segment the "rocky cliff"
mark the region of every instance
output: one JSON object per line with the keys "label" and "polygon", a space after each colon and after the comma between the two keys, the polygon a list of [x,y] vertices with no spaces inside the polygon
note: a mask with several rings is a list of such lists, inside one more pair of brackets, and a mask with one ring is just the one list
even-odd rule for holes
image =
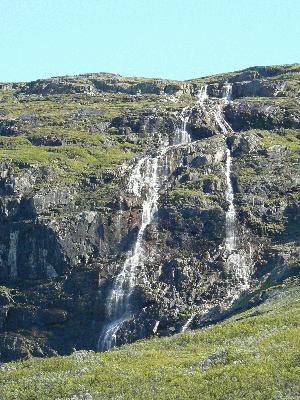
{"label": "rocky cliff", "polygon": [[117,345],[153,335],[164,336],[216,322],[262,301],[266,290],[299,273],[300,247],[300,173],[300,65],[286,65],[273,67],[255,67],[242,71],[182,82],[153,79],[129,78],[104,73],[54,78],[27,83],[0,84],[0,359],[4,361],[34,355],[70,354],[74,349],[108,349],[102,344],[106,334],[117,321],[109,342]]}

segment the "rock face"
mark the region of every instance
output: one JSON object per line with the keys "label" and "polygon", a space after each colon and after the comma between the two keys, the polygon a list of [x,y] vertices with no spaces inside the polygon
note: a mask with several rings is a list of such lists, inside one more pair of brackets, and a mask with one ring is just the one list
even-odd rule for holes
{"label": "rock face", "polygon": [[[184,82],[130,78],[109,74],[95,74],[47,79],[28,83],[0,85],[0,361],[27,357],[69,353],[76,349],[97,349],[106,326],[111,320],[107,303],[118,275],[134,250],[143,218],[144,205],[150,190],[157,190],[155,213],[143,231],[140,256],[134,270],[134,281],[130,293],[130,310],[115,333],[114,342],[118,345],[153,335],[167,335],[215,322],[260,300],[262,291],[299,273],[300,248],[299,243],[300,232],[299,173],[300,154],[300,66],[256,67],[234,73]],[[234,245],[229,249],[228,212],[234,212],[233,225]],[[150,181],[151,173],[145,169],[160,156],[154,187]],[[138,164],[140,177],[137,190],[132,190],[132,176]],[[232,205],[228,199],[229,185],[233,193]],[[183,133],[190,137],[183,141]]]}

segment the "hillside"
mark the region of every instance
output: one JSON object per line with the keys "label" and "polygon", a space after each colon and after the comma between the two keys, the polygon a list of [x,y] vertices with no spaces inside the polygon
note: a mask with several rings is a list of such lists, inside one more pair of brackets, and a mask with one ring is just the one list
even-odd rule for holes
{"label": "hillside", "polygon": [[254,400],[296,399],[300,398],[300,360],[299,356],[300,340],[300,298],[298,284],[289,281],[289,284],[269,290],[264,294],[265,300],[264,304],[219,324],[191,332],[179,334],[169,338],[149,339],[102,354],[84,351],[75,352],[71,356],[46,359],[32,359],[28,361],[4,364],[0,369],[0,396],[7,400],[14,399],[22,400],[29,399],[74,399],[90,400],[121,399],[196,399],[211,400],[236,399]]}
{"label": "hillside", "polygon": [[[120,345],[155,336],[161,338],[140,343],[105,355],[82,353],[86,363],[107,360],[112,369],[105,380],[115,376],[113,360],[139,350],[138,361],[152,368],[147,352],[158,358],[160,346],[179,345],[173,363],[179,358],[180,367],[219,350],[216,342],[206,349],[200,343],[212,329],[226,343],[232,331],[255,320],[271,329],[272,324],[297,325],[296,305],[283,306],[284,315],[270,302],[264,306],[268,289],[277,286],[298,285],[300,250],[300,64],[254,68],[181,82],[161,79],[131,78],[105,73],[58,77],[30,82],[0,84],[0,358],[4,362],[26,358],[70,355],[76,350],[104,351]],[[3,371],[18,365],[14,373],[3,373],[5,396],[13,399],[14,381],[24,366],[57,370],[68,368],[76,358],[74,354],[67,358],[36,360],[3,366]],[[63,397],[76,392],[61,377],[55,395]],[[292,335],[287,329],[287,339],[280,338],[277,346],[291,347],[291,357],[296,361]],[[229,366],[214,367],[212,379],[221,384],[223,373],[234,366],[229,360]],[[253,319],[249,310],[240,321],[239,313],[257,306],[264,312]],[[287,397],[274,368],[269,380]],[[262,357],[266,358],[269,344],[261,339],[259,326],[255,340],[261,341]],[[234,319],[194,333],[174,334],[215,324],[230,317]],[[202,392],[206,371],[195,389],[185,375],[188,388]],[[274,345],[270,357],[278,357],[283,364],[285,355]],[[162,362],[162,371],[170,367],[171,357],[167,350]],[[95,382],[92,389],[108,396],[113,395]],[[192,338],[199,342],[199,354],[192,355]],[[258,368],[254,356],[248,354],[250,367]],[[236,352],[229,348],[228,359],[233,363]],[[261,398],[289,398],[266,393]],[[204,391],[203,398],[222,398]],[[291,399],[300,395],[291,385]],[[127,398],[134,394],[128,382]],[[127,378],[135,385],[136,373]],[[88,372],[81,382],[92,379]],[[280,373],[284,383],[285,366]],[[171,372],[176,379],[175,365]]]}

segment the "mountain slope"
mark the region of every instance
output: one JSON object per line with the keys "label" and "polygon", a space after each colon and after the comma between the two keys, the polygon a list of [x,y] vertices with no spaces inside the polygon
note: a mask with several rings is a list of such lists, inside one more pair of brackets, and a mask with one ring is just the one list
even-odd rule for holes
{"label": "mountain slope", "polygon": [[[71,354],[74,348],[90,350],[103,349],[103,338],[117,321],[117,330],[110,335],[109,343],[118,345],[154,335],[168,336],[186,329],[195,329],[221,320],[262,302],[264,290],[299,274],[300,199],[299,195],[300,125],[299,93],[300,87],[300,66],[296,64],[271,67],[254,67],[246,70],[183,82],[156,79],[128,78],[110,74],[89,74],[73,77],[60,77],[26,83],[0,84],[0,361],[29,357]],[[123,282],[122,272],[129,263]],[[143,224],[146,210],[147,224]]]}

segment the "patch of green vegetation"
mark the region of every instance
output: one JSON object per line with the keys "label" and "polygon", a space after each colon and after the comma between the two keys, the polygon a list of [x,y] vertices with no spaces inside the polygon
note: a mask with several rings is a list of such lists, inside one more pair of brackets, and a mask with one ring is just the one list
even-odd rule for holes
{"label": "patch of green vegetation", "polygon": [[221,181],[220,177],[214,174],[205,174],[207,175],[202,175],[201,178],[202,181],[217,181],[217,182]]}
{"label": "patch of green vegetation", "polygon": [[256,97],[253,96],[249,97],[245,97],[238,99],[234,100],[235,103],[245,102],[250,103],[260,103],[260,105],[265,105],[266,107],[270,106],[279,107],[283,107],[288,111],[298,110],[299,106],[299,101],[300,100],[289,97]]}
{"label": "patch of green vegetation", "polygon": [[145,399],[218,400],[230,399],[239,400],[262,400],[295,399],[300,397],[300,309],[299,286],[284,291],[279,287],[274,289],[274,295],[264,304],[211,327],[166,338],[145,340],[102,354],[80,351],[68,357],[57,357],[46,359],[30,359],[26,361],[5,364],[0,367],[0,395],[6,400],[62,399],[90,394],[94,400],[122,399],[126,400]]}
{"label": "patch of green vegetation", "polygon": [[276,72],[286,73],[287,72],[299,72],[300,74],[300,64],[298,63],[294,63],[296,64],[287,64],[271,66],[265,67],[267,68],[271,71]]}
{"label": "patch of green vegetation", "polygon": [[[267,235],[267,234],[272,236],[276,234],[279,235],[284,232],[286,228],[287,218],[283,217],[276,222],[268,221],[263,220],[263,219],[255,214],[255,208],[251,208],[247,205],[245,205],[240,206],[240,210],[247,218],[247,223],[249,226],[254,228],[257,233],[257,230],[260,234]],[[272,202],[275,204],[280,202],[277,197]],[[268,198],[265,202],[265,198],[264,201],[265,205],[271,204],[271,201],[268,204]]]}
{"label": "patch of green vegetation", "polygon": [[7,296],[11,296],[12,290],[12,289],[5,286],[0,286],[0,294],[2,294]]}
{"label": "patch of green vegetation", "polygon": [[77,110],[78,106],[69,102],[64,102],[63,104],[45,99],[37,99],[32,97],[24,99],[14,97],[14,101],[8,102],[3,105],[3,109],[6,113],[5,117],[8,119],[12,119],[20,117],[26,115],[26,116],[45,117],[50,117],[63,120],[68,114],[73,113]]}
{"label": "patch of green vegetation", "polygon": [[300,151],[300,129],[283,129],[280,131],[273,132],[267,131],[259,131],[263,139],[263,143],[266,148],[268,148],[274,145],[281,145],[292,151]]}
{"label": "patch of green vegetation", "polygon": [[42,126],[44,127],[32,128],[30,131],[29,138],[33,139],[39,137],[51,137],[56,138],[56,137],[67,140],[73,141],[77,143],[85,143],[91,145],[98,145],[102,143],[106,139],[105,135],[96,134],[74,129],[68,127],[50,126]]}
{"label": "patch of green vegetation", "polygon": [[[286,87],[286,90],[296,94],[299,94],[300,88],[300,77],[297,79],[288,79]],[[288,78],[290,78],[285,76],[284,79]]]}
{"label": "patch of green vegetation", "polygon": [[12,90],[5,90],[1,89],[0,92],[0,102],[3,102],[10,101],[14,98],[15,92]]}
{"label": "patch of green vegetation", "polygon": [[39,138],[46,143],[48,140],[52,140],[59,139],[63,143],[68,145],[71,144],[77,144],[84,145],[88,147],[106,147],[113,146],[125,149],[132,149],[136,148],[138,151],[139,146],[135,144],[128,143],[126,135],[116,134],[110,135],[107,133],[98,134],[100,133],[93,133],[82,130],[67,127],[51,126],[43,126],[45,127],[32,128],[30,132],[27,136],[30,141],[34,142]]}
{"label": "patch of green vegetation", "polygon": [[276,197],[264,198],[263,202],[264,206],[269,206],[276,205],[280,206],[282,204],[292,201],[299,201],[300,199],[300,193],[298,190],[297,192],[287,193],[283,195],[284,194],[280,194],[277,196]]}
{"label": "patch of green vegetation", "polygon": [[2,110],[6,119],[13,119],[27,116],[39,118],[41,120],[49,120],[56,123],[65,122],[69,119],[74,119],[86,116],[84,109],[88,109],[88,117],[102,120],[110,119],[123,113],[128,109],[137,110],[145,108],[153,107],[156,103],[158,99],[158,95],[148,95],[142,96],[134,101],[127,95],[100,94],[95,96],[88,96],[85,94],[67,94],[43,96],[37,96],[33,95],[24,97],[23,95],[10,94],[5,92],[4,94],[0,94],[0,101],[2,104]]}
{"label": "patch of green vegetation", "polygon": [[185,188],[178,188],[171,190],[168,192],[168,196],[172,199],[179,198],[183,197],[184,198],[188,197],[195,198],[203,199],[203,193],[202,191]]}
{"label": "patch of green vegetation", "polygon": [[[248,135],[253,135],[258,138],[260,143],[263,147],[268,148],[274,145],[280,145],[285,147],[289,150],[293,152],[299,152],[300,148],[300,129],[287,129],[282,128],[271,131],[269,130],[252,129],[244,132]],[[247,172],[245,169],[245,173]]]}
{"label": "patch of green vegetation", "polygon": [[256,148],[246,155],[239,158],[239,169],[236,174],[239,191],[242,195],[236,195],[241,199],[244,195],[244,199],[240,204],[240,215],[251,229],[256,233],[272,237],[277,241],[290,240],[297,237],[298,228],[289,215],[284,211],[298,206],[300,197],[299,192],[299,186],[297,181],[292,178],[298,174],[300,155],[299,129],[279,129],[275,131],[255,130],[248,131],[245,133],[257,137],[254,141]]}
{"label": "patch of green vegetation", "polygon": [[2,137],[2,141],[6,144],[0,150],[0,160],[11,160],[17,166],[21,163],[26,163],[31,165],[36,164],[48,167],[56,171],[58,177],[72,180],[91,173],[91,171],[101,171],[119,166],[125,161],[132,159],[133,153],[129,150],[136,150],[136,146],[128,143],[119,143],[106,147],[94,148],[96,147],[88,147],[78,144],[74,144],[63,146],[34,146],[26,138],[18,137]]}
{"label": "patch of green vegetation", "polygon": [[31,146],[31,142],[26,138],[21,136],[17,136],[13,137],[9,136],[0,136],[0,152],[1,154],[1,149],[14,149],[19,148],[23,146]]}
{"label": "patch of green vegetation", "polygon": [[223,193],[220,195],[222,191],[222,179],[217,175],[212,173],[210,174],[205,174],[198,168],[188,168],[187,172],[192,175],[192,179],[185,182],[179,182],[171,189],[167,193],[167,201],[173,203],[180,202],[182,206],[195,206],[195,202],[200,209],[208,209],[215,208],[222,209],[220,201],[223,197]]}
{"label": "patch of green vegetation", "polygon": [[241,169],[239,173],[240,175],[239,177],[240,179],[246,177],[250,175],[256,175],[257,173],[253,167],[245,167],[241,168]]}

